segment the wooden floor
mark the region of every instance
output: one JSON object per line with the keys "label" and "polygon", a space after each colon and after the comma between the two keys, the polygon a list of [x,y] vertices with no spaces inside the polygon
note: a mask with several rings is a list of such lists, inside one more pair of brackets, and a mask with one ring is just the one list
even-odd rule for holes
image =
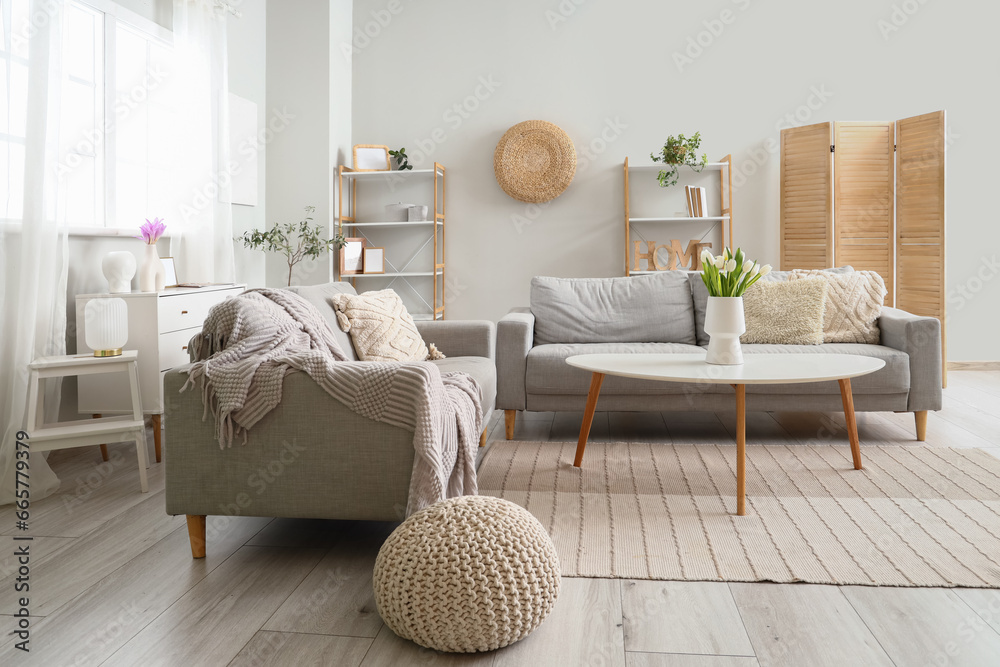
{"label": "wooden floor", "polygon": [[[13,508],[0,508],[1,665],[241,665],[327,665],[368,667],[398,665],[714,667],[845,665],[1000,665],[1000,592],[991,590],[877,588],[787,584],[671,582],[566,578],[555,611],[531,637],[489,655],[449,655],[428,651],[395,636],[378,618],[371,589],[371,572],[377,551],[392,525],[255,518],[210,518],[207,559],[191,560],[184,518],[165,515],[163,464],[150,467],[150,494],[139,494],[135,452],[124,444],[111,446],[112,462],[102,463],[96,447],[52,453],[50,462],[62,481],[61,492],[32,506],[31,654],[13,651],[15,561]],[[951,372],[944,410],[929,417],[928,445],[1000,449],[1000,372]],[[694,443],[732,438],[733,414],[597,413],[593,439]],[[748,443],[789,442],[814,435],[823,423],[844,421],[838,414],[751,413],[748,417]],[[580,413],[520,413],[514,437],[527,440],[576,440]],[[860,414],[861,443],[914,443],[912,414]],[[496,415],[489,440],[504,436],[500,415]]]}

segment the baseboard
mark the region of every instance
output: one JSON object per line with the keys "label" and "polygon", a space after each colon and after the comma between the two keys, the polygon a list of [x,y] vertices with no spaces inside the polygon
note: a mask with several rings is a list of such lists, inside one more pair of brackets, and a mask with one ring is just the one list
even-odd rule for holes
{"label": "baseboard", "polygon": [[948,361],[946,369],[956,371],[1000,371],[1000,361]]}

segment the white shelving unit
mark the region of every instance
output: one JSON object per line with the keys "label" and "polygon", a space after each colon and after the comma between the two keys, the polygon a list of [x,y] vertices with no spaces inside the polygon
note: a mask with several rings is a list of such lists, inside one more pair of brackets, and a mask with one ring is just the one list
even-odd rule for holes
{"label": "white shelving unit", "polygon": [[[635,173],[642,174],[642,178],[655,178],[650,172],[654,174],[663,169],[663,165],[657,164],[630,165],[628,157],[624,162],[625,271],[625,276],[658,273],[652,270],[640,271],[632,270],[633,234],[633,224],[661,224],[701,222],[721,225],[722,247],[732,247],[733,227],[732,194],[732,160],[729,154],[718,162],[707,163],[701,171],[718,171],[720,180],[719,205],[719,215],[698,217],[682,216],[658,216],[654,217],[644,216],[631,217],[631,208],[630,174]],[[688,172],[694,173],[693,168],[682,166],[680,170],[681,174]]]}
{"label": "white shelving unit", "polygon": [[[387,282],[378,289],[390,288],[399,281],[406,285],[424,311],[409,309],[414,320],[444,319],[445,241],[446,218],[445,211],[445,168],[435,161],[433,169],[416,169],[404,171],[357,171],[345,166],[339,166],[337,174],[338,206],[338,230],[347,237],[362,238],[371,243],[369,235],[377,234],[379,241],[374,247],[385,247],[385,273],[342,276],[357,286],[357,281],[372,282],[379,280]],[[396,221],[358,220],[358,183],[370,183],[376,186],[394,184],[417,184],[428,180],[433,186],[432,217],[425,221]],[[414,250],[404,251],[400,246],[393,247],[393,231],[418,230],[428,230],[427,239]],[[420,255],[431,245],[431,262],[421,261]]]}

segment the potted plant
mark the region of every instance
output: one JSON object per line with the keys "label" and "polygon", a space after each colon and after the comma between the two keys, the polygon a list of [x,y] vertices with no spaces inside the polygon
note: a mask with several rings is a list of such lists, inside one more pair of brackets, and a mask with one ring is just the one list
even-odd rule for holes
{"label": "potted plant", "polygon": [[724,365],[738,365],[744,362],[739,338],[746,331],[742,298],[747,289],[770,272],[772,267],[767,264],[760,266],[758,262],[747,259],[742,249],[738,248],[734,255],[728,247],[721,256],[714,256],[707,248],[700,257],[703,266],[702,279],[709,293],[704,330],[711,336],[706,357],[706,363]]}
{"label": "potted plant", "polygon": [[651,153],[651,159],[655,162],[663,163],[668,166],[658,173],[657,179],[661,187],[668,187],[674,185],[678,182],[678,165],[687,165],[699,172],[707,165],[707,154],[702,154],[700,160],[696,154],[700,145],[700,132],[696,132],[690,138],[681,133],[677,137],[669,136],[659,153]]}
{"label": "potted plant", "polygon": [[316,209],[312,206],[305,207],[306,217],[298,223],[276,224],[265,232],[255,229],[245,232],[242,237],[235,237],[237,241],[242,240],[245,247],[270,252],[279,252],[284,255],[288,266],[288,285],[291,286],[293,267],[305,257],[316,258],[324,252],[342,247],[347,244],[343,235],[339,233],[332,239],[322,239],[322,231],[319,225],[314,226],[310,224],[314,219],[310,216]]}
{"label": "potted plant", "polygon": [[396,163],[398,171],[412,170],[413,166],[408,163],[408,158],[405,147],[398,150],[392,150],[388,151],[389,155],[393,157]]}

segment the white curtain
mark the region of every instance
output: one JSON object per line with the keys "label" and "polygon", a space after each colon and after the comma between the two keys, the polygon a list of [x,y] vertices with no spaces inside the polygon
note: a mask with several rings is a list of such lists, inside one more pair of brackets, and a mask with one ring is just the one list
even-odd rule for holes
{"label": "white curtain", "polygon": [[[14,500],[16,435],[25,425],[29,363],[36,357],[66,354],[66,327],[68,248],[65,202],[66,185],[56,168],[60,161],[59,147],[62,32],[65,0],[0,0],[4,31],[4,49],[8,57],[3,62],[9,73],[19,69],[27,74],[27,96],[18,93],[11,76],[5,77],[4,100],[7,121],[4,158],[0,164],[0,216],[0,420],[3,438],[0,448],[0,505]],[[59,483],[42,456],[36,454],[30,458],[30,495],[35,501],[57,490]],[[56,421],[59,404],[59,382],[47,381],[45,391],[47,421]]]}
{"label": "white curtain", "polygon": [[179,278],[185,282],[235,282],[234,246],[231,207],[231,176],[229,154],[228,85],[226,12],[213,0],[174,0],[174,50],[173,75],[169,77],[168,92],[176,102],[177,116],[176,135],[174,140],[177,192],[176,209],[166,221],[171,232],[171,253],[175,260]]}

